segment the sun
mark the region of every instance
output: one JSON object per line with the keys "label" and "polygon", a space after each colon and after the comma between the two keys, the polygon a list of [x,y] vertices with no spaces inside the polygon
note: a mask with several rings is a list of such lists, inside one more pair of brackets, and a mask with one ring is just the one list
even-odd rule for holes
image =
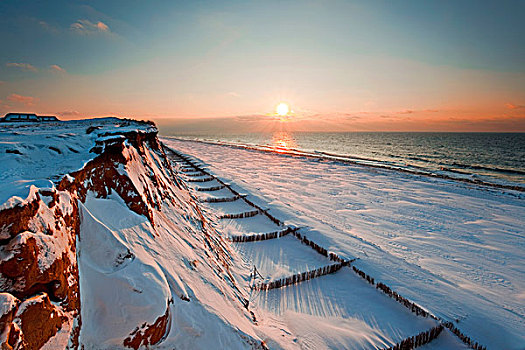
{"label": "sun", "polygon": [[279,116],[286,116],[289,112],[289,106],[285,103],[279,103],[276,108],[276,111]]}

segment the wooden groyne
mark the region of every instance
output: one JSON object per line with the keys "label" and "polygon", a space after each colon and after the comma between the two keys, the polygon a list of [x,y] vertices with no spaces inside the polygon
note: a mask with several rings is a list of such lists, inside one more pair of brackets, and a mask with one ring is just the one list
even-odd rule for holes
{"label": "wooden groyne", "polygon": [[180,167],[180,172],[185,173],[195,172],[195,171],[199,169],[195,167],[182,167],[181,169]]}
{"label": "wooden groyne", "polygon": [[335,253],[331,252],[328,252],[328,250],[320,246],[314,242],[308,239],[306,236],[302,235],[297,231],[296,231],[292,234],[304,244],[310,247],[320,254],[328,258],[333,261],[341,262],[345,262],[347,265],[354,261],[355,260],[345,260],[340,257]]}
{"label": "wooden groyne", "polygon": [[259,210],[253,210],[255,211],[241,212],[243,213],[233,214],[223,214],[218,217],[221,219],[235,219],[252,217],[257,215],[260,213]]}
{"label": "wooden groyne", "polygon": [[192,172],[184,173],[185,176],[189,177],[193,177],[204,176],[205,174],[199,171],[200,172]]}
{"label": "wooden groyne", "polygon": [[297,274],[284,278],[266,283],[262,283],[251,287],[256,290],[268,290],[280,288],[292,285],[318,277],[329,274],[334,273],[341,269],[345,265],[342,263],[338,263],[326,266],[313,270]]}
{"label": "wooden groyne", "polygon": [[226,187],[223,185],[217,185],[219,186],[207,187],[200,187],[196,188],[197,191],[204,192],[210,192],[220,190]]}
{"label": "wooden groyne", "polygon": [[185,181],[189,182],[207,182],[212,181],[215,179],[212,177],[207,177],[203,178],[190,178]]}
{"label": "wooden groyne", "polygon": [[410,350],[424,345],[429,343],[433,340],[436,339],[443,330],[443,326],[441,324],[437,326],[430,329],[431,330],[424,331],[414,336],[406,338],[401,341],[397,343],[393,346],[388,348],[384,348],[384,350]]}
{"label": "wooden groyne", "polygon": [[253,242],[266,240],[278,238],[285,236],[292,232],[296,231],[300,228],[291,228],[289,227],[283,230],[265,233],[250,235],[235,235],[230,237],[230,241],[238,243],[241,242]]}
{"label": "wooden groyne", "polygon": [[[328,270],[335,269],[337,270],[327,273],[332,273],[339,270],[342,266],[352,266],[352,270],[375,288],[403,305],[417,316],[426,317],[431,317],[441,324],[428,331],[422,332],[415,336],[407,338],[393,346],[387,349],[392,350],[411,349],[426,344],[436,338],[443,329],[443,326],[447,328],[463,342],[471,348],[477,350],[487,350],[484,346],[475,341],[461,332],[452,322],[446,321],[430,313],[418,305],[394,291],[384,283],[378,282],[372,277],[351,264],[357,259],[347,260],[343,259],[335,253],[331,252],[302,235],[295,228],[288,232],[289,228],[282,231],[253,235],[245,235],[233,236],[229,239],[233,242],[251,242],[277,238],[285,235],[291,233],[304,244],[309,246],[320,254],[337,263],[330,266]],[[325,270],[328,266],[311,271],[298,274],[278,280],[265,283],[252,287],[253,289],[264,290],[273,289],[295,284],[306,280],[327,274]],[[215,191],[223,188],[227,188],[236,196],[242,195],[234,189],[228,184],[196,165],[187,157],[172,150],[175,155],[211,178],[205,181],[196,181],[186,180],[189,182],[204,182],[216,179],[221,185],[207,188],[196,188],[197,191]],[[246,203],[258,210],[236,214],[224,214],[220,218],[227,218],[232,219],[250,217],[254,216],[260,213],[265,215],[273,222],[279,226],[283,226],[284,223],[247,198],[242,198]]]}
{"label": "wooden groyne", "polygon": [[206,203],[214,203],[231,202],[235,201],[241,198],[241,196],[235,196],[233,197],[220,197],[214,198],[216,197],[206,198],[202,200],[201,201],[201,202]]}
{"label": "wooden groyne", "polygon": [[469,337],[462,333],[458,328],[454,326],[452,322],[446,321],[448,322],[442,322],[443,326],[447,328],[455,335],[467,345],[471,348],[477,350],[486,350],[486,347],[473,340]]}

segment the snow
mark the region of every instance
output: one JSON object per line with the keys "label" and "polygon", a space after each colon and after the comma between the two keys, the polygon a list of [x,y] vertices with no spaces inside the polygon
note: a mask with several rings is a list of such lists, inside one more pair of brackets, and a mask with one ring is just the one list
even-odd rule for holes
{"label": "snow", "polygon": [[218,226],[220,227],[220,231],[231,236],[234,235],[251,235],[259,233],[274,232],[284,229],[280,226],[271,221],[267,216],[259,214],[252,217],[237,219],[222,219]]}
{"label": "snow", "polygon": [[[58,200],[50,209],[51,196],[43,196],[36,216],[31,219],[29,228],[0,249],[4,261],[23,240],[34,237],[41,252],[40,268],[46,269],[66,250],[79,269],[81,309],[80,344],[86,349],[123,348],[123,341],[139,327],[151,325],[168,311],[168,329],[161,342],[153,348],[217,348],[242,349],[258,347],[264,341],[271,349],[383,348],[438,325],[435,319],[418,316],[356,275],[348,266],[337,272],[281,288],[262,291],[250,288],[255,284],[276,280],[335,263],[289,234],[279,238],[240,243],[229,242],[233,236],[262,236],[296,227],[302,235],[346,259],[359,258],[353,264],[444,320],[459,320],[458,329],[490,348],[519,349],[524,341],[523,215],[524,200],[519,194],[437,179],[301,156],[290,156],[201,143],[165,140],[170,146],[189,155],[192,163],[205,170],[197,177],[198,171],[181,172],[189,164],[171,159],[175,172],[165,169],[161,153],[146,147],[139,152],[129,141],[124,146],[125,164],[114,164],[121,177],[127,177],[153,219],[133,212],[114,189],[105,199],[89,190],[83,203],[79,202],[80,224],[76,255],[67,248],[67,225],[56,213],[72,214],[75,197],[58,190]],[[128,131],[156,131],[152,126],[112,118],[97,120],[62,122],[49,125],[23,124],[0,126],[0,205],[3,209],[35,199],[39,190],[55,190],[55,183],[86,164],[97,155],[89,152],[98,140],[119,138]],[[425,348],[464,349],[464,345],[447,330]],[[47,348],[62,347],[77,320],[70,313],[63,329],[46,344]],[[4,311],[13,306],[13,296],[7,295],[0,302]],[[256,212],[254,217],[226,219],[220,216]],[[45,234],[48,223],[57,223],[52,235]],[[197,190],[225,185],[222,189],[207,192]],[[266,213],[270,213],[285,224],[275,223]],[[215,202],[206,200],[231,198],[235,201]]]}
{"label": "snow", "polygon": [[253,242],[236,244],[236,248],[239,250],[240,254],[246,262],[257,267],[258,271],[266,281],[278,279],[302,272],[316,269],[316,268],[328,265],[331,262],[307,246],[302,244],[294,237],[288,235],[280,238],[257,242]]}
{"label": "snow", "polygon": [[408,311],[401,305],[394,302],[386,296],[372,288],[363,280],[348,269],[343,269],[336,273],[324,276],[297,285],[292,288],[288,287],[258,293],[255,301],[260,308],[265,308],[274,314],[285,318],[290,326],[291,330],[296,332],[300,343],[303,348],[351,348],[356,349],[386,347],[409,336],[417,334],[437,325],[435,320],[428,318],[418,317]]}
{"label": "snow", "polygon": [[419,348],[425,350],[429,350],[454,349],[462,350],[471,349],[467,345],[462,342],[447,329],[444,329],[439,336],[439,337],[430,343]]}
{"label": "snow", "polygon": [[[116,232],[111,230],[93,215],[89,210],[96,205],[99,211],[103,210],[119,217],[123,214],[131,215],[127,209],[110,200],[105,201],[88,198],[85,205],[81,205],[81,233],[79,245],[79,266],[81,297],[81,312],[83,323],[81,330],[81,342],[87,345],[96,344],[103,346],[117,346],[122,344],[122,339],[127,337],[136,325],[146,322],[153,324],[157,317],[164,314],[170,294],[168,284],[160,268],[153,261],[148,261],[147,256],[138,255],[133,258],[124,258],[128,253],[128,249]],[[112,220],[115,226],[123,223]]]}
{"label": "snow", "polygon": [[[272,208],[270,213],[289,224],[307,227],[306,234],[308,238],[346,258],[357,257],[356,266],[401,294],[446,320],[459,321],[456,325],[461,331],[489,348],[521,349],[525,341],[525,268],[523,263],[525,256],[525,197],[518,192],[496,189],[440,179],[310,157],[282,155],[197,142],[163,139],[168,146],[201,159],[211,172],[262,199]],[[288,310],[276,300],[270,309]],[[340,276],[342,271],[334,275],[321,277],[313,281]],[[343,311],[351,314],[346,305],[338,305]],[[295,312],[303,310],[294,306],[290,310]],[[268,293],[284,293],[279,289]],[[263,242],[244,243],[259,244]]]}
{"label": "snow", "polygon": [[52,337],[44,344],[41,350],[54,350],[58,349],[65,348],[66,344],[68,344],[69,339],[75,319],[69,314],[65,313],[66,314],[62,315],[67,317],[67,319],[62,325],[61,329]]}
{"label": "snow", "polygon": [[[302,348],[356,347],[385,346],[392,345],[408,336],[427,330],[436,325],[436,321],[430,318],[416,317],[406,309],[368,285],[345,267],[344,271],[338,272],[336,280],[331,276],[323,276],[315,281],[328,289],[325,293],[318,288],[312,288],[314,281],[303,281],[298,285],[262,292],[253,288],[250,293],[249,304],[256,312],[261,327],[268,331],[266,340],[273,347],[289,348],[298,345]],[[249,280],[251,286],[326,266],[332,262],[292,236],[288,235],[277,239],[235,244],[246,265],[254,270]],[[276,225],[265,213],[260,213],[254,217],[259,219],[258,225],[246,226],[234,224],[234,222],[253,218],[233,219],[226,221],[236,235],[258,234],[268,232],[274,226],[282,230],[286,226]],[[352,283],[344,283],[347,276],[363,290],[362,294],[356,292],[357,288],[350,288],[350,295],[338,292],[336,297],[332,292],[340,287],[347,288]],[[280,343],[278,332],[282,336],[301,336],[287,343]],[[238,206],[222,207],[224,214],[232,214],[238,211]],[[356,295],[366,307],[354,308]],[[250,208],[255,208],[244,199],[235,200]],[[236,185],[234,190],[227,188],[232,195],[239,192]],[[207,208],[217,205],[217,203],[202,203]],[[254,197],[250,196],[250,201],[261,202]],[[218,224],[219,230],[224,233],[224,227]],[[363,310],[368,318],[363,319]],[[250,232],[256,227],[256,232]],[[274,326],[279,325],[278,331]],[[342,323],[348,327],[341,327]],[[379,323],[375,318],[381,319]],[[191,182],[186,183],[191,186]]]}
{"label": "snow", "polygon": [[[73,121],[64,121],[53,123],[0,123],[0,210],[4,209],[5,203],[8,199],[14,196],[24,199],[28,196],[31,185],[38,187],[52,187],[52,183],[57,181],[67,174],[83,167],[85,163],[97,155],[89,152],[95,145],[95,141],[105,137],[112,138],[116,136],[98,136],[108,133],[123,133],[136,130],[147,132],[156,128],[134,122],[126,121],[115,118],[102,118]],[[89,126],[100,126],[100,128],[87,135],[86,131]],[[9,153],[14,151],[18,153]]]}
{"label": "snow", "polygon": [[248,205],[243,199],[238,199],[232,202],[225,202],[207,203],[207,206],[213,210],[217,215],[230,214],[238,214],[252,211],[255,209]]}
{"label": "snow", "polygon": [[235,196],[233,195],[232,195],[231,191],[225,188],[219,190],[208,192],[196,192],[196,194],[201,201],[204,201],[210,199],[227,198],[231,198]]}
{"label": "snow", "polygon": [[18,317],[24,313],[28,307],[37,304],[43,304],[45,299],[48,297],[46,293],[42,293],[37,295],[23,301],[20,305],[15,316],[16,317]]}
{"label": "snow", "polygon": [[[202,234],[197,233],[201,226],[197,220],[186,221],[196,213],[190,206],[191,198],[188,192],[173,189],[182,208],[166,205],[163,211],[155,211],[155,227],[144,217],[131,212],[125,202],[114,192],[107,198],[97,198],[90,192],[81,208],[82,214],[81,235],[78,243],[80,279],[82,322],[80,341],[87,349],[121,347],[123,341],[139,324],[153,324],[158,317],[164,314],[170,300],[170,328],[166,338],[158,347],[167,349],[192,347],[204,348],[221,343],[226,348],[247,348],[246,339],[257,339],[253,326],[238,300],[238,291],[231,289],[217,273],[215,265],[203,248]],[[120,262],[120,257],[129,250],[134,258]],[[126,171],[133,171],[141,167],[137,164],[130,164]],[[135,173],[138,182],[146,179]],[[148,187],[144,181],[142,189]],[[248,271],[241,270],[247,275]]]}
{"label": "snow", "polygon": [[39,187],[45,187],[50,185],[49,180],[31,181],[20,180],[13,183],[9,184],[9,186],[5,184],[0,185],[0,191],[5,190],[5,191],[9,190],[11,194],[16,192],[7,200],[0,206],[0,210],[3,210],[15,207],[16,206],[22,206],[36,199]]}
{"label": "snow", "polygon": [[17,305],[16,298],[12,295],[8,293],[2,293],[4,292],[0,293],[0,317],[1,317],[12,311]]}

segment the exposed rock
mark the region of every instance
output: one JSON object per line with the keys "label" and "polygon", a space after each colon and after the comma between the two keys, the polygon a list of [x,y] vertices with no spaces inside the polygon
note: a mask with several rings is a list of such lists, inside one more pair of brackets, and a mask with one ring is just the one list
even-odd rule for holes
{"label": "exposed rock", "polygon": [[29,229],[30,220],[35,216],[39,206],[39,198],[38,194],[33,200],[25,204],[20,204],[0,211],[0,245],[4,245],[8,243],[10,238],[14,237],[21,232],[26,231]]}
{"label": "exposed rock", "polygon": [[28,299],[21,303],[16,314],[14,322],[20,327],[23,338],[24,349],[38,349],[44,345],[51,337],[55,335],[62,325],[68,318],[62,314],[59,308],[52,304],[47,294],[43,293]]}
{"label": "exposed rock", "polygon": [[12,322],[18,309],[18,305],[20,304],[20,300],[8,293],[0,293],[0,307],[1,305],[0,314],[0,343],[3,349],[11,349],[15,347],[20,341],[20,332],[17,326],[14,324]]}
{"label": "exposed rock", "polygon": [[124,340],[124,346],[132,348],[137,349],[142,346],[154,345],[161,341],[166,334],[168,333],[169,329],[170,314],[169,309],[169,302],[165,314],[161,316],[151,325],[145,323],[141,327],[137,327],[130,335],[129,337]]}

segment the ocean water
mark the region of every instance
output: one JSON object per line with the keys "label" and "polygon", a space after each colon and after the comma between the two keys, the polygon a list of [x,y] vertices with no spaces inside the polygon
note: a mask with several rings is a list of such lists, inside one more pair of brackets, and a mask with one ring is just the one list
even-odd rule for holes
{"label": "ocean water", "polygon": [[276,132],[270,133],[221,134],[168,135],[178,138],[247,146],[274,150],[278,152],[297,151],[304,152],[311,156],[343,158],[358,163],[401,169],[408,171],[437,174],[449,177],[512,187],[525,190],[525,133],[440,133],[384,132],[362,132],[340,133],[312,132]]}

